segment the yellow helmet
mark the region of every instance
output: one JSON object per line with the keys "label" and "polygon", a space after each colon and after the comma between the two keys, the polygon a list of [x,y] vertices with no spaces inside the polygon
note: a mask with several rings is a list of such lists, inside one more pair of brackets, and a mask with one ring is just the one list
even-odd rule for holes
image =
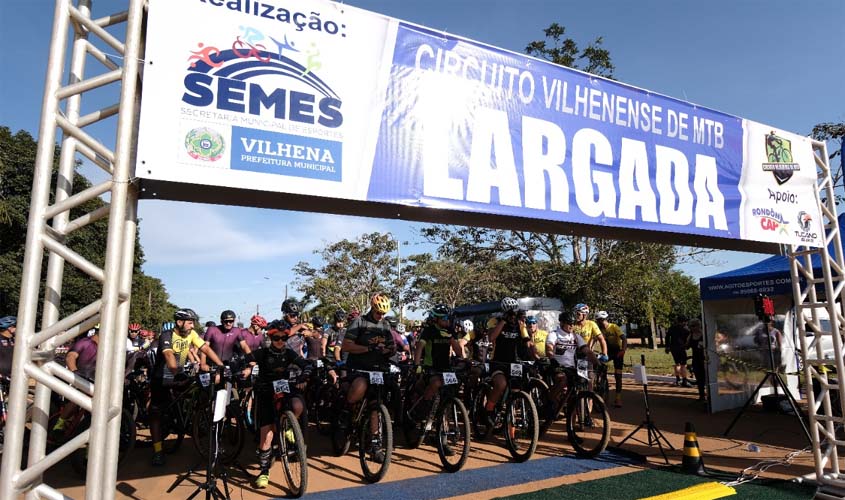
{"label": "yellow helmet", "polygon": [[386,295],[379,293],[377,293],[371,297],[371,305],[373,310],[380,313],[385,314],[390,311],[391,307],[390,299]]}

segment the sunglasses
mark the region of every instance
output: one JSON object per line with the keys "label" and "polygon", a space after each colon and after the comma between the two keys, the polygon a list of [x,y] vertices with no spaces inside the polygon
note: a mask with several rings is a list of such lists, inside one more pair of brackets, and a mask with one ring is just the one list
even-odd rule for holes
{"label": "sunglasses", "polygon": [[271,340],[276,342],[286,340],[286,337],[280,336],[271,336]]}
{"label": "sunglasses", "polygon": [[226,319],[228,320],[223,320],[222,323],[234,323],[234,320],[232,319]]}
{"label": "sunglasses", "polygon": [[139,330],[129,330],[131,334],[132,333],[138,333],[141,331]]}

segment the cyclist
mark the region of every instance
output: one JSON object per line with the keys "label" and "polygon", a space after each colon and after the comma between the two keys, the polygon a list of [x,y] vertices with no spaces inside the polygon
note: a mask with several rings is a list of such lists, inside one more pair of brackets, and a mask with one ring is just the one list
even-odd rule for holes
{"label": "cyclist", "polygon": [[[410,359],[411,355],[410,349],[404,335],[404,326],[394,318],[388,318],[388,323],[391,328],[391,334],[396,347],[396,351],[390,359],[392,362],[397,363]],[[402,332],[398,331],[401,326]]]}
{"label": "cyclist", "polygon": [[264,339],[263,329],[267,327],[268,324],[265,318],[257,314],[251,317],[250,322],[250,326],[246,329],[242,329],[241,336],[239,340],[239,345],[242,352],[246,354],[257,351],[263,347]]}
{"label": "cyclist", "polygon": [[[585,340],[575,332],[575,325],[578,321],[577,316],[569,312],[564,312],[559,315],[560,326],[556,332],[550,332],[546,339],[546,348],[555,370],[555,381],[550,394],[551,399],[556,402],[560,401],[565,389],[576,379],[576,357],[586,357],[594,364],[598,362],[594,352],[589,347]],[[557,404],[547,405],[551,413],[557,413]],[[553,414],[547,418],[554,419]]]}
{"label": "cyclist", "polygon": [[[291,324],[277,319],[267,325],[267,333],[272,343],[268,348],[255,351],[251,356],[259,368],[258,380],[255,385],[256,417],[260,430],[257,453],[260,471],[254,485],[261,490],[269,485],[269,470],[272,463],[272,449],[275,414],[275,399],[273,387],[273,381],[287,376],[287,371],[292,364],[302,369],[306,377],[310,366],[300,355],[286,345],[291,335]],[[290,408],[296,417],[300,418],[305,407],[300,395],[291,395]],[[293,442],[292,432],[284,438]],[[304,382],[296,386],[300,390],[304,388]]]}
{"label": "cyclist", "polygon": [[[451,351],[458,353],[458,357],[464,359],[463,351],[456,337],[456,332],[449,330],[451,309],[444,304],[437,304],[429,312],[429,316],[434,320],[424,328],[422,332],[414,354],[414,363],[419,374],[423,368],[427,371],[450,371]],[[427,376],[420,378],[417,384],[417,391],[423,393],[423,402],[417,406],[417,414],[423,419],[430,412],[433,399],[443,384],[442,376]]]}
{"label": "cyclist", "polygon": [[[208,343],[210,347],[224,364],[231,367],[233,371],[241,368],[243,361],[243,353],[240,348],[240,342],[243,338],[243,329],[235,326],[236,314],[230,310],[225,310],[221,313],[220,320],[220,325],[211,326],[206,329],[204,340]],[[200,363],[203,370],[207,370],[206,355],[200,354]]]}
{"label": "cyclist", "polygon": [[128,326],[128,335],[126,341],[126,347],[127,353],[129,353],[148,348],[150,344],[145,338],[140,335],[141,331],[141,325],[138,323],[130,323]]}
{"label": "cyclist", "polygon": [[[93,329],[89,331],[89,335],[79,338],[67,354],[65,361],[67,368],[74,373],[93,381],[95,377],[100,325],[98,323]],[[71,418],[76,411],[78,407],[74,402],[67,401],[52,429],[53,434],[61,434],[65,427],[66,421]]]}
{"label": "cyclist", "polygon": [[587,304],[579,303],[574,307],[573,311],[575,315],[576,324],[574,326],[574,331],[581,336],[591,349],[594,349],[596,343],[600,344],[600,350],[606,362],[607,358],[607,346],[606,341],[602,333],[597,324],[593,321],[588,319],[590,310]]}
{"label": "cyclist", "polygon": [[327,354],[329,358],[335,361],[341,361],[341,346],[346,329],[345,326],[346,312],[340,309],[334,312],[334,323],[327,331]]}
{"label": "cyclist", "polygon": [[[348,353],[347,368],[354,370],[370,371],[381,370],[386,360],[395,353],[396,349],[390,327],[385,318],[391,307],[390,299],[385,294],[375,293],[370,300],[371,309],[365,315],[355,317],[347,329],[342,345],[342,351]],[[341,413],[339,421],[338,432],[347,433],[345,428],[349,423],[349,415],[353,405],[361,401],[364,397],[369,386],[369,379],[363,374],[353,372],[349,386],[346,392],[345,402],[341,402]],[[374,454],[377,461],[385,460],[380,451]],[[375,428],[378,422],[373,422]]]}
{"label": "cyclist", "polygon": [[[501,364],[514,363],[520,361],[520,353],[529,345],[529,339],[525,323],[524,316],[520,315],[518,302],[510,297],[505,297],[501,302],[502,316],[496,320],[496,324],[489,333],[489,339],[493,346],[492,362]],[[492,391],[489,395],[481,418],[489,421],[491,413],[502,396],[507,386],[506,374],[500,369],[494,369],[491,376]]]}
{"label": "cyclist", "polygon": [[0,375],[7,377],[11,377],[12,361],[14,350],[16,326],[16,316],[5,316],[0,319]]}
{"label": "cyclist", "polygon": [[546,330],[539,329],[536,316],[530,315],[526,317],[525,321],[528,332],[534,345],[534,354],[536,359],[547,358],[546,341],[548,334]]}
{"label": "cyclist", "polygon": [[290,337],[286,343],[289,349],[293,350],[304,358],[304,347],[305,343],[303,337],[303,333],[307,326],[300,321],[301,306],[293,299],[285,299],[280,307],[283,314],[282,322],[286,328],[290,330]]}
{"label": "cyclist", "polygon": [[181,374],[182,369],[187,361],[191,347],[195,347],[216,365],[223,365],[222,361],[206,342],[202,340],[193,328],[198,319],[196,312],[189,308],[178,309],[174,314],[174,321],[172,329],[164,331],[159,339],[159,346],[151,382],[150,429],[153,442],[153,450],[152,465],[157,466],[164,465],[164,456],[162,452],[162,440],[160,424],[161,410],[167,407],[171,401],[170,387],[177,374]]}
{"label": "cyclist", "polygon": [[614,367],[615,389],[615,399],[614,406],[618,408],[622,407],[622,372],[624,361],[624,356],[627,349],[627,338],[624,332],[616,324],[610,323],[608,319],[609,315],[606,311],[598,311],[596,314],[597,323],[605,338],[607,343],[609,356],[613,361]]}
{"label": "cyclist", "polygon": [[326,354],[326,346],[327,342],[323,333],[323,322],[322,318],[316,316],[311,319],[310,323],[305,323],[306,327],[303,334],[307,350],[307,359],[312,360],[316,360],[324,358]]}

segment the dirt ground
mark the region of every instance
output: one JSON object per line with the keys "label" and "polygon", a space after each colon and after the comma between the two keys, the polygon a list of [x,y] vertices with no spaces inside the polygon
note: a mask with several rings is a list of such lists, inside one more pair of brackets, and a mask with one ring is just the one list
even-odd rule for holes
{"label": "dirt ground", "polygon": [[[552,458],[572,454],[559,422],[540,444],[533,459],[525,464],[512,464],[502,441],[497,439],[484,443],[473,442],[473,448],[465,469],[455,475],[443,473],[435,450],[427,445],[415,450],[403,449],[400,437],[386,478],[377,486],[368,486],[363,483],[356,451],[341,457],[332,456],[329,441],[313,431],[308,434],[309,475],[308,496],[319,497],[320,492],[331,492],[332,498],[389,498],[399,492],[408,498],[438,498],[437,492],[417,495],[407,489],[423,484],[436,488],[438,484],[466,484],[466,489],[463,495],[444,495],[456,498],[489,498],[615,475],[665,464],[658,448],[628,440],[620,450],[646,456],[646,463],[609,466],[599,470],[590,470],[592,462],[585,462],[584,471],[559,475],[543,473]],[[759,405],[751,408],[743,415],[727,438],[722,435],[737,412],[733,411],[708,415],[694,388],[680,388],[666,383],[652,382],[649,391],[653,422],[676,450],[666,450],[670,463],[676,465],[681,463],[685,424],[690,421],[694,425],[704,462],[710,468],[736,472],[764,460],[781,460],[791,453],[809,445],[795,416],[765,412]],[[139,448],[118,473],[117,497],[131,499],[186,499],[204,478],[204,471],[192,475],[171,493],[165,493],[175,479],[199,460],[189,437],[180,450],[169,458],[166,467],[152,468],[149,464],[151,449]],[[642,388],[626,378],[623,389],[623,409],[609,408],[613,422],[611,445],[619,442],[643,421],[645,415]],[[233,469],[230,477],[231,497],[238,499],[255,499],[284,496],[284,478],[280,466],[276,465],[271,472],[271,487],[262,491],[252,490],[249,479],[239,470]],[[64,462],[49,472],[45,482],[74,499],[84,497],[84,482]],[[768,470],[763,477],[788,479],[814,472],[812,454],[803,452],[789,467],[776,466]],[[492,489],[485,486],[481,468],[490,468],[497,476],[510,469],[527,475],[529,479],[502,486],[499,480]],[[256,474],[253,443],[249,440],[240,458],[248,474]],[[635,437],[647,442],[646,430],[640,430]],[[748,451],[748,443],[756,444],[760,451]],[[538,477],[532,481],[531,472],[536,469]],[[423,482],[413,480],[425,477]]]}

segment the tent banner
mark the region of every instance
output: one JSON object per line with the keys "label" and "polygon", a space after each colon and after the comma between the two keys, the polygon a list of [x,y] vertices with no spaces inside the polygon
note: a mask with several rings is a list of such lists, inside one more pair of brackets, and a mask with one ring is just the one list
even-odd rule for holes
{"label": "tent banner", "polygon": [[816,168],[809,138],[526,56],[334,2],[315,0],[150,0],[136,174],[143,179],[323,197],[591,225],[778,243],[819,246],[823,236],[816,192]]}

